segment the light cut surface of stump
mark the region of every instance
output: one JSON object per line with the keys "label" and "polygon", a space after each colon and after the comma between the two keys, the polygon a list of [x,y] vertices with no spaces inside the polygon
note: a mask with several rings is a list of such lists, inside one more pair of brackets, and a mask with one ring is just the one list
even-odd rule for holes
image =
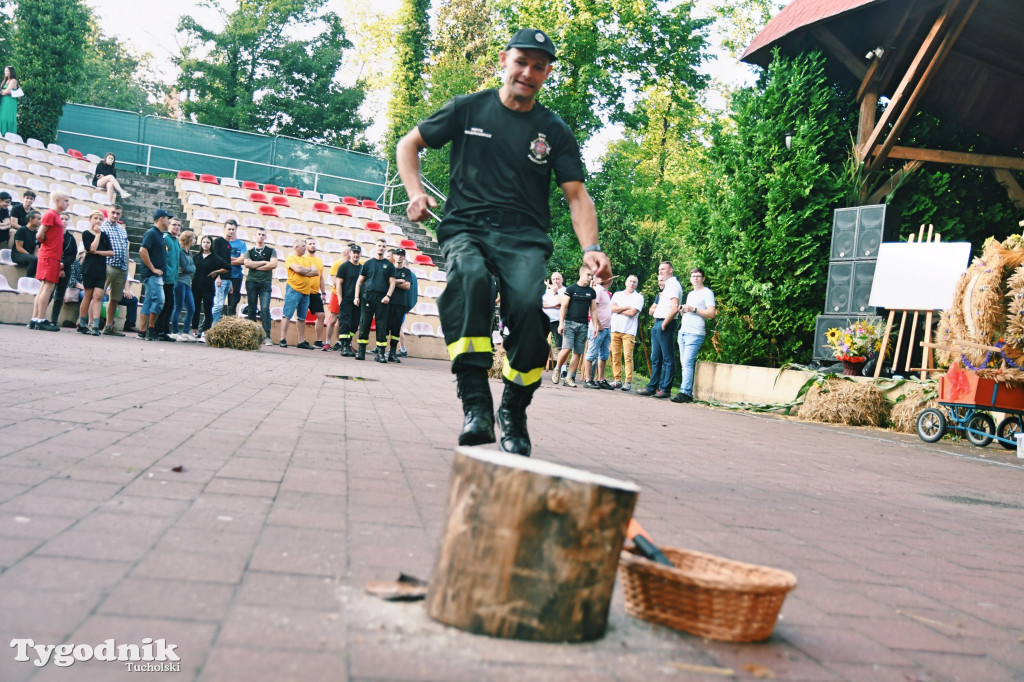
{"label": "light cut surface of stump", "polygon": [[603,637],[621,549],[638,494],[636,485],[579,470],[482,448],[461,447],[456,450],[449,490],[446,526],[434,566],[426,602],[427,613],[436,620],[478,634],[534,641],[585,641]]}

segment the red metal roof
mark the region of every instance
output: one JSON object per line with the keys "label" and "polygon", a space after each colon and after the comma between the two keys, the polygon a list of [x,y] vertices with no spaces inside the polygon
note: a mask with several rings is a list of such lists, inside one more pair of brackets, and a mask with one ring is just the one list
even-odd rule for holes
{"label": "red metal roof", "polygon": [[795,31],[877,2],[882,2],[886,0],[793,0],[790,4],[783,8],[754,39],[740,59],[752,63],[762,63],[768,59],[759,59],[756,54],[771,47],[777,41]]}

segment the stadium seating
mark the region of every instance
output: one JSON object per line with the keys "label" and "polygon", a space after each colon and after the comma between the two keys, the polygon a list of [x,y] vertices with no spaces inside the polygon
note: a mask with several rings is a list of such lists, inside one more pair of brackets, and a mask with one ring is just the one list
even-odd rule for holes
{"label": "stadium seating", "polygon": [[177,176],[178,179],[185,180],[196,181],[197,177],[195,173],[189,171],[181,170],[183,171],[178,171]]}
{"label": "stadium seating", "polygon": [[68,155],[75,159],[84,160],[84,155],[79,151],[75,149],[68,149],[67,151]]}
{"label": "stadium seating", "polygon": [[269,198],[271,199],[270,203],[277,206],[290,206],[288,198],[280,195],[276,195]]}
{"label": "stadium seating", "polygon": [[359,206],[359,201],[355,198],[350,196],[346,196],[342,198],[342,203],[349,206]]}
{"label": "stadium seating", "polygon": [[269,203],[267,197],[264,193],[258,192],[251,192],[248,197],[250,202],[254,204],[258,203],[261,204],[265,204]]}
{"label": "stadium seating", "polygon": [[415,251],[419,251],[418,247],[414,241],[409,239],[402,239],[399,245],[404,249],[408,251],[410,250]]}
{"label": "stadium seating", "polygon": [[259,215],[268,216],[278,217],[278,212],[274,206],[266,205],[260,205],[258,212]]}
{"label": "stadium seating", "polygon": [[336,215],[352,216],[351,210],[347,206],[341,205],[336,205],[333,209],[333,213]]}
{"label": "stadium seating", "polygon": [[200,182],[216,185],[219,184],[217,179],[215,175],[209,174],[202,174],[199,178]]}
{"label": "stadium seating", "polygon": [[414,256],[413,262],[420,265],[426,265],[433,266],[435,265],[430,256],[422,253]]}
{"label": "stadium seating", "polygon": [[331,209],[329,205],[323,202],[313,202],[313,210],[319,212],[326,213],[330,213]]}
{"label": "stadium seating", "polygon": [[383,233],[384,231],[383,227],[380,223],[373,221],[369,221],[364,225],[364,229],[375,232]]}
{"label": "stadium seating", "polygon": [[302,198],[302,194],[297,188],[291,187],[285,187],[283,190],[283,195],[298,198]]}
{"label": "stadium seating", "polygon": [[372,200],[366,199],[361,202],[362,207],[375,210],[379,208],[378,204]]}
{"label": "stadium seating", "polygon": [[222,177],[220,181],[221,186],[238,188],[239,184],[238,180],[234,178]]}
{"label": "stadium seating", "polygon": [[268,194],[281,194],[281,188],[276,185],[267,183],[263,187],[263,191]]}
{"label": "stadium seating", "polygon": [[241,188],[244,190],[257,191],[261,188],[258,183],[251,181],[244,181],[241,184]]}

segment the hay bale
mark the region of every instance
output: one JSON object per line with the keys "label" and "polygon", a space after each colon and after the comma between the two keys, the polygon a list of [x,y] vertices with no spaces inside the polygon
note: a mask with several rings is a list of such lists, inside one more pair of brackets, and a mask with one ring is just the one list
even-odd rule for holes
{"label": "hay bale", "polygon": [[503,346],[499,346],[494,350],[492,366],[488,371],[488,379],[501,379],[503,375],[502,374],[504,359],[506,354],[504,350]]}
{"label": "hay bale", "polygon": [[881,391],[871,383],[854,381],[837,377],[832,377],[822,384],[814,386],[809,390],[799,412],[800,417],[808,420],[857,426],[877,426],[884,427],[888,425],[890,406]]}
{"label": "hay bale", "polygon": [[916,426],[917,418],[924,409],[939,406],[934,387],[916,389],[905,394],[902,399],[891,408],[889,420],[891,429],[898,432],[907,433],[916,433]]}
{"label": "hay bale", "polygon": [[204,336],[207,346],[218,348],[231,348],[241,350],[251,350],[258,351],[262,346],[266,337],[260,324],[246,319],[235,317],[223,317],[207,331]]}

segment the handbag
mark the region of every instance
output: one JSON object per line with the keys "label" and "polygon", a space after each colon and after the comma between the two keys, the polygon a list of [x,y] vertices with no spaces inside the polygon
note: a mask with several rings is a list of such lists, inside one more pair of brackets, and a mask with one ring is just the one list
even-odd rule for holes
{"label": "handbag", "polygon": [[22,88],[18,87],[18,88],[11,91],[10,95],[15,98],[19,98],[23,97],[25,93]]}

